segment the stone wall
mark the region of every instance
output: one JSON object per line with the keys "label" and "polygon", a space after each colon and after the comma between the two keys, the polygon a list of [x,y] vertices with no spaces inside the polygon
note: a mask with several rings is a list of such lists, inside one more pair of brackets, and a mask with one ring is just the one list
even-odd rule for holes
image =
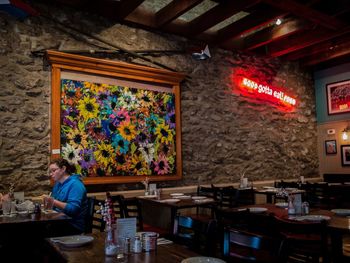
{"label": "stone wall", "polygon": [[[241,173],[245,171],[247,177],[254,181],[275,178],[297,178],[301,175],[308,177],[318,175],[317,142],[314,90],[311,75],[294,64],[284,63],[276,59],[271,59],[215,49],[211,49],[212,58],[205,61],[194,61],[189,54],[161,55],[152,59],[178,71],[185,72],[188,76],[181,86],[181,100],[183,177],[182,181],[161,183],[163,187],[182,185],[237,182]],[[0,139],[0,191],[4,191],[11,182],[15,182],[17,191],[23,190],[36,194],[50,189],[47,168],[50,150],[50,70],[40,53],[31,53],[38,50],[53,49],[68,50],[97,48],[105,45],[70,30],[68,26],[62,26],[48,18],[33,17],[21,22],[4,13],[0,13],[0,118],[1,122]],[[182,50],[193,44],[180,37],[161,34],[106,21],[99,17],[57,7],[36,6],[45,15],[48,10],[52,12],[48,17],[55,18],[65,24],[91,33],[129,50]],[[270,85],[282,86],[298,100],[296,111],[286,112],[266,102],[248,99],[240,94],[235,79],[236,73],[246,71],[258,77],[263,76]],[[139,184],[96,186],[89,187],[89,191],[121,190],[141,188]],[[154,66],[138,59],[133,62]],[[131,61],[130,57],[124,56],[117,59]]]}

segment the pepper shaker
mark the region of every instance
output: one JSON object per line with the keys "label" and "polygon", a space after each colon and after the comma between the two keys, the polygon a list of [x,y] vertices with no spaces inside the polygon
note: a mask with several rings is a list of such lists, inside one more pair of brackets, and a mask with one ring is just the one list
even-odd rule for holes
{"label": "pepper shaker", "polygon": [[134,253],[141,253],[142,251],[142,244],[139,236],[135,236],[133,250]]}
{"label": "pepper shaker", "polygon": [[125,238],[124,247],[124,253],[126,254],[130,254],[131,252],[131,241],[129,237],[127,237]]}

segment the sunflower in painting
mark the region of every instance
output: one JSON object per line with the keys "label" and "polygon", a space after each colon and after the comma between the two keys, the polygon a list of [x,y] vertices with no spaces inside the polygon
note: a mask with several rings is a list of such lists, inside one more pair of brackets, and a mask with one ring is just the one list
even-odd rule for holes
{"label": "sunflower in painting", "polygon": [[112,136],[112,146],[114,147],[115,151],[120,153],[123,154],[127,154],[128,150],[129,150],[129,146],[130,142],[126,140],[119,134],[116,134]]}
{"label": "sunflower in painting", "polygon": [[163,122],[156,127],[155,134],[157,135],[157,139],[161,142],[159,143],[164,143],[168,144],[172,143],[173,139],[173,134],[168,125],[165,125]]}
{"label": "sunflower in painting", "polygon": [[87,147],[88,146],[87,135],[83,132],[77,129],[73,130],[73,129],[67,134],[67,138],[72,146],[77,149],[83,149]]}
{"label": "sunflower in painting", "polygon": [[151,173],[151,171],[148,166],[144,159],[143,160],[142,155],[135,155],[137,154],[133,155],[132,160],[131,158],[130,172],[135,175],[150,175]]}
{"label": "sunflower in painting", "polygon": [[97,118],[99,111],[99,106],[97,103],[95,98],[88,97],[84,97],[84,99],[80,100],[78,106],[80,116],[86,121],[87,121],[90,119]]}
{"label": "sunflower in painting", "polygon": [[94,153],[95,158],[97,162],[98,163],[105,167],[114,163],[115,157],[116,156],[113,148],[111,144],[107,144],[103,142],[101,142],[101,143],[97,145],[97,149]]}
{"label": "sunflower in painting", "polygon": [[71,163],[75,165],[77,165],[81,158],[79,155],[80,150],[79,149],[75,149],[72,145],[68,144],[66,144],[66,145],[62,147],[62,157],[67,160]]}
{"label": "sunflower in painting", "polygon": [[131,122],[121,122],[118,128],[118,130],[120,134],[125,140],[130,141],[135,138],[137,134],[136,128],[135,124],[134,126]]}
{"label": "sunflower in painting", "polygon": [[154,100],[154,96],[153,96],[151,91],[145,90],[140,90],[137,94],[137,98],[139,99],[140,103],[139,103],[141,108],[143,107],[147,108],[151,108],[153,105],[155,101]]}
{"label": "sunflower in painting", "polygon": [[166,156],[163,154],[161,154],[156,162],[154,162],[155,167],[154,169],[157,173],[158,174],[165,175],[163,174],[168,174],[170,169]]}

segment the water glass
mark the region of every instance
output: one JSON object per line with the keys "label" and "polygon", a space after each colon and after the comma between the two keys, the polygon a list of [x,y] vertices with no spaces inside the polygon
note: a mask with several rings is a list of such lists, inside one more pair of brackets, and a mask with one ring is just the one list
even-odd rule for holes
{"label": "water glass", "polygon": [[12,205],[12,201],[10,200],[4,200],[2,203],[3,214],[5,215],[9,215],[11,212]]}
{"label": "water glass", "polygon": [[53,208],[54,199],[51,197],[45,197],[44,200],[44,209],[45,211],[52,210]]}

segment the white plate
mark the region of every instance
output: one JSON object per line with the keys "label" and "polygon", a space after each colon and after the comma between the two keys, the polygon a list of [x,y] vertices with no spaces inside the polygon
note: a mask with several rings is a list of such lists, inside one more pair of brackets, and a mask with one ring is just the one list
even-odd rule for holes
{"label": "white plate", "polygon": [[21,215],[29,214],[28,213],[28,211],[18,211],[17,213]]}
{"label": "white plate", "polygon": [[211,198],[204,198],[206,199],[192,200],[196,203],[203,203],[215,201]]}
{"label": "white plate", "polygon": [[275,187],[271,186],[264,186],[261,188],[266,189],[277,189]]}
{"label": "white plate", "polygon": [[251,213],[259,213],[266,212],[267,210],[267,208],[259,207],[250,207],[249,210]]}
{"label": "white plate", "polygon": [[52,241],[63,245],[67,247],[79,247],[87,244],[92,242],[94,239],[94,238],[90,236],[76,235],[74,236],[67,236],[61,237],[51,238]]}
{"label": "white plate", "polygon": [[302,221],[306,220],[307,221],[317,221],[317,222],[325,220],[330,220],[330,217],[329,216],[321,215],[304,215],[306,216],[301,216],[295,217],[295,220]]}
{"label": "white plate", "polygon": [[191,196],[187,195],[184,195],[180,196],[174,196],[174,198],[183,200],[190,199],[191,199]]}
{"label": "white plate", "polygon": [[175,197],[179,196],[183,196],[185,194],[181,193],[171,193],[170,196]]}
{"label": "white plate", "polygon": [[282,208],[287,208],[288,207],[288,203],[286,202],[278,202],[280,203],[275,203],[275,206]]}
{"label": "white plate", "polygon": [[183,263],[224,263],[226,262],[222,260],[217,258],[209,257],[191,257],[186,259],[185,259],[180,262]]}
{"label": "white plate", "polygon": [[145,195],[143,196],[138,196],[138,198],[148,199],[152,199],[157,197],[157,195]]}
{"label": "white plate", "polygon": [[180,201],[180,199],[163,199],[165,200],[161,200],[160,202],[171,203],[176,203]]}
{"label": "white plate", "polygon": [[342,216],[346,216],[350,215],[350,209],[332,209],[331,212],[336,213],[334,214]]}
{"label": "white plate", "polygon": [[192,196],[193,201],[194,200],[199,200],[206,199],[209,197],[203,196]]}

